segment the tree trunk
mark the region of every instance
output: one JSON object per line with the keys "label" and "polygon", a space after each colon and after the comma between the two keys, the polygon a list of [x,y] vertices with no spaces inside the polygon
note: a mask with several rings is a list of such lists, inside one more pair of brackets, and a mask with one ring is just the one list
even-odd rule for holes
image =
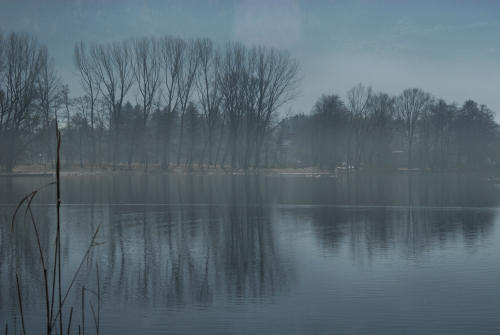
{"label": "tree trunk", "polygon": [[179,138],[179,142],[177,156],[177,160],[176,165],[179,166],[180,164],[182,150],[183,142],[183,137],[184,119],[184,111],[181,115],[180,132]]}

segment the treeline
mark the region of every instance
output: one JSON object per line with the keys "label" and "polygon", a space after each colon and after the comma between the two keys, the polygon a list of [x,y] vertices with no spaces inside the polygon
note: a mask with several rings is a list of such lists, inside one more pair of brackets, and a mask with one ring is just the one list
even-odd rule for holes
{"label": "treeline", "polygon": [[238,43],[228,43],[222,47],[207,39],[185,39],[169,36],[158,38],[148,37],[101,44],[77,43],[74,47],[74,68],[80,80],[82,96],[73,97],[60,79],[44,45],[28,34],[11,33],[4,36],[0,34],[0,164],[3,171],[11,171],[15,165],[52,165],[54,160],[56,122],[63,131],[62,159],[64,165],[91,168],[127,169],[132,168],[200,168],[317,167],[323,169],[419,167],[427,169],[480,168],[496,166],[498,158],[498,129],[491,110],[470,100],[460,107],[436,99],[419,89],[408,89],[396,97],[373,92],[371,88],[360,84],[348,91],[345,101],[337,95],[323,95],[315,104],[311,113],[280,118],[280,110],[298,94],[299,64],[288,52],[261,46],[248,47]]}
{"label": "treeline", "polygon": [[282,120],[277,135],[285,153],[282,165],[315,166],[326,169],[337,168],[351,168],[390,169],[404,167],[437,170],[464,169],[482,169],[496,166],[500,157],[499,144],[499,128],[495,121],[493,112],[485,106],[468,99],[461,107],[435,98],[420,89],[406,89],[400,95],[393,97],[384,93],[374,93],[370,87],[359,84],[347,92],[347,98],[345,102],[337,95],[322,95],[315,104],[310,115],[298,115]]}
{"label": "treeline", "polygon": [[298,63],[287,52],[261,46],[249,47],[236,43],[229,43],[220,48],[208,39],[187,40],[169,36],[161,38],[141,38],[103,44],[78,43],[74,49],[74,62],[79,74],[84,96],[69,99],[67,89],[61,83],[47,57],[46,48],[38,44],[34,37],[13,33],[0,40],[1,60],[1,108],[0,135],[2,139],[1,164],[5,170],[11,170],[16,162],[53,162],[54,144],[52,134],[57,120],[63,129],[63,158],[66,164],[77,164],[90,167],[110,165],[114,168],[139,164],[147,168],[152,163],[166,169],[173,165],[191,168],[196,165],[244,168],[262,165],[262,158],[273,131],[277,110],[295,95],[297,87]]}

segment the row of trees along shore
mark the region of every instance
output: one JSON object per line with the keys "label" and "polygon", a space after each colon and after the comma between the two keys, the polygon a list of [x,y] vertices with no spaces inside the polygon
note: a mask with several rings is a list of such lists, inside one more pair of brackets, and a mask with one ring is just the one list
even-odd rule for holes
{"label": "row of trees along shore", "polygon": [[371,87],[359,84],[348,91],[344,99],[335,94],[321,95],[309,113],[290,116],[283,111],[299,92],[299,63],[288,52],[262,46],[249,47],[238,43],[230,43],[220,46],[207,39],[185,39],[169,36],[158,38],[148,37],[101,44],[77,43],[74,47],[74,70],[79,79],[81,96],[72,96],[61,80],[45,46],[33,36],[25,33],[0,34],[0,164],[3,171],[11,171],[17,165],[52,165],[55,157],[55,123],[61,128],[64,143],[62,151],[63,164],[69,167],[127,169],[211,168],[312,167],[323,169],[346,168],[389,169],[404,167],[441,170],[458,169],[480,169],[496,167],[499,157],[499,132],[492,110],[469,99],[461,107],[438,99],[420,89],[406,89],[398,96],[374,92]]}

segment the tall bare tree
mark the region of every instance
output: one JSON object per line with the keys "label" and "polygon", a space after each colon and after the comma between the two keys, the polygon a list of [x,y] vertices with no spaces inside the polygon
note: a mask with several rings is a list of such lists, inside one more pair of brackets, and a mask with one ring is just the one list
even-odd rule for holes
{"label": "tall bare tree", "polygon": [[396,101],[396,108],[399,118],[404,124],[407,142],[408,158],[408,169],[412,169],[412,154],[415,132],[419,118],[430,105],[431,98],[429,94],[417,88],[412,88],[408,89],[405,89],[398,97]]}
{"label": "tall bare tree", "polygon": [[206,150],[208,149],[208,164],[210,167],[213,163],[213,146],[216,129],[220,120],[220,93],[219,84],[217,79],[219,74],[220,60],[220,56],[219,52],[213,44],[211,40],[207,39],[203,39],[199,41],[199,73],[196,81],[199,100],[202,109],[207,131],[207,137],[200,159],[200,166],[204,159]]}
{"label": "tall bare tree", "polygon": [[42,137],[46,147],[46,159],[53,165],[55,161],[55,139],[53,135],[55,132],[55,123],[57,120],[57,111],[63,103],[63,87],[55,71],[53,60],[49,59],[48,52],[45,46],[40,49],[40,65],[39,74],[37,77],[36,85],[39,109],[41,113],[42,125]]}
{"label": "tall bare tree", "polygon": [[33,127],[37,122],[37,111],[35,107],[37,96],[37,79],[40,73],[42,51],[36,38],[27,34],[11,33],[5,41],[4,62],[4,74],[1,79],[0,90],[0,162],[4,169],[8,171],[12,170],[17,157],[26,147],[27,143],[33,134]]}
{"label": "tall bare tree", "polygon": [[132,52],[129,41],[122,41],[104,45],[96,45],[92,47],[91,53],[95,65],[96,73],[103,87],[101,91],[105,102],[110,114],[110,127],[113,131],[113,170],[119,163],[119,150],[118,143],[120,134],[121,118],[121,114],[125,97],[130,89],[132,84],[133,75],[132,70]]}
{"label": "tall bare tree", "polygon": [[243,100],[245,76],[245,68],[246,54],[244,45],[236,43],[229,43],[226,46],[219,76],[219,85],[221,92],[223,111],[227,129],[228,130],[227,145],[221,161],[221,166],[224,167],[225,160],[230,150],[231,153],[231,167],[236,169],[237,163],[238,133],[243,115],[243,111],[241,105]]}
{"label": "tall bare tree", "polygon": [[5,136],[3,132],[5,125],[5,120],[7,113],[7,84],[6,77],[7,79],[5,68],[6,70],[6,53],[7,41],[4,37],[2,32],[0,31],[0,170],[4,168],[5,158],[4,158],[6,154],[5,149],[5,145],[1,144],[6,142]]}
{"label": "tall bare tree", "polygon": [[363,84],[359,83],[347,92],[347,107],[350,113],[350,135],[348,151],[348,168],[353,164],[356,168],[361,162],[364,149],[364,144],[366,143],[369,124],[368,120],[370,111],[369,104],[372,97],[372,91],[371,87],[364,86]]}
{"label": "tall bare tree", "polygon": [[160,66],[159,43],[153,38],[136,39],[133,43],[133,70],[134,76],[138,89],[142,106],[142,125],[141,134],[143,149],[143,162],[147,171],[148,165],[147,125],[160,84]]}
{"label": "tall bare tree", "polygon": [[288,52],[282,51],[277,51],[271,48],[257,47],[253,51],[256,56],[256,89],[258,90],[257,97],[257,120],[255,166],[259,168],[262,146],[269,131],[273,115],[279,108],[296,96],[298,85],[299,64]]}
{"label": "tall bare tree", "polygon": [[174,114],[177,111],[180,99],[179,88],[179,77],[181,73],[181,69],[183,62],[185,43],[182,39],[170,36],[165,36],[160,40],[161,58],[161,67],[163,71],[165,88],[162,95],[165,106],[164,111],[161,116],[160,123],[161,129],[160,134],[164,143],[162,155],[162,167],[167,168],[170,161],[170,150],[174,118]]}
{"label": "tall bare tree", "polygon": [[395,125],[394,120],[395,113],[394,98],[384,93],[378,93],[371,96],[369,104],[370,113],[369,111],[369,129],[367,129],[369,152],[367,153],[370,164],[380,167],[389,167],[391,162],[391,147],[392,141],[395,136],[393,129]]}
{"label": "tall bare tree", "polygon": [[199,61],[199,40],[192,40],[185,43],[183,50],[183,55],[178,78],[178,83],[179,105],[180,112],[179,139],[177,155],[177,166],[180,165],[183,143],[184,127],[184,118],[192,93],[192,88],[194,87]]}
{"label": "tall bare tree", "polygon": [[90,136],[91,142],[91,152],[90,163],[92,169],[96,162],[95,124],[96,112],[96,105],[100,91],[100,82],[95,61],[97,60],[89,54],[88,47],[82,41],[74,46],[74,63],[80,75],[80,82],[85,94],[88,98],[89,106]]}

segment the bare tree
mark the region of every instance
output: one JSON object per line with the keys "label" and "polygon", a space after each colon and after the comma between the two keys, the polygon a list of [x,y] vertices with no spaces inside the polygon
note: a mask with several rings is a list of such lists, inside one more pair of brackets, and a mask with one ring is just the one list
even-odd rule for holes
{"label": "bare tree", "polygon": [[368,157],[369,162],[379,167],[389,167],[389,163],[391,162],[391,143],[395,135],[393,130],[394,126],[395,107],[394,106],[394,98],[384,93],[373,94],[369,103],[369,129],[367,129],[369,150]]}
{"label": "bare tree", "polygon": [[228,130],[227,145],[221,161],[221,167],[224,167],[225,160],[230,150],[231,152],[231,167],[236,169],[237,160],[238,136],[238,132],[240,128],[243,115],[241,104],[243,100],[243,92],[245,72],[245,63],[246,55],[244,46],[236,43],[229,43],[226,47],[224,57],[221,66],[221,71],[219,77],[219,85],[221,93],[224,116]]}
{"label": "bare tree", "polygon": [[3,132],[5,127],[7,111],[7,94],[6,67],[6,52],[7,42],[3,35],[3,34],[0,30],[0,169],[3,169],[4,162],[6,153],[5,150],[5,146],[1,144],[6,142],[5,136]]}
{"label": "bare tree", "polygon": [[412,165],[412,155],[413,143],[415,132],[420,115],[425,112],[425,111],[429,106],[431,99],[429,94],[417,88],[410,88],[403,91],[396,101],[396,109],[399,117],[404,124],[406,135],[408,148],[408,169],[411,169]]}
{"label": "bare tree", "polygon": [[[71,154],[74,154],[72,149],[78,148],[76,153],[78,156],[80,168],[84,166],[84,157],[86,156],[89,162],[91,162],[93,153],[91,151],[91,137],[89,124],[90,104],[91,106],[90,98],[87,94],[83,96],[72,99],[71,104],[73,111],[71,117],[71,128],[67,130],[70,132],[73,145],[68,151],[71,151]],[[83,154],[87,152],[87,156]],[[64,146],[68,148],[68,145]]]}
{"label": "bare tree", "polygon": [[0,96],[0,155],[1,163],[6,171],[10,171],[13,167],[17,156],[26,148],[27,142],[32,134],[33,125],[37,122],[36,116],[37,112],[34,106],[37,96],[37,90],[36,88],[37,78],[40,72],[41,58],[41,50],[36,39],[28,34],[21,34],[11,33],[5,42],[4,60],[4,65],[5,72],[2,80]]}
{"label": "bare tree", "polygon": [[239,157],[240,166],[247,169],[250,165],[250,160],[257,150],[256,146],[257,144],[256,138],[258,130],[259,114],[260,110],[258,108],[258,79],[256,75],[258,62],[258,58],[256,53],[250,51],[245,48],[245,55],[246,55],[240,83],[241,87],[240,107],[242,116],[242,128],[240,132],[239,131],[240,137],[238,144],[240,148],[239,152],[244,154]]}
{"label": "bare tree", "polygon": [[105,45],[97,45],[92,48],[91,52],[95,66],[97,75],[103,87],[102,91],[104,100],[110,113],[110,127],[113,131],[113,168],[114,170],[119,162],[119,153],[118,142],[120,134],[121,115],[124,99],[131,87],[132,83],[132,53],[129,41],[123,41]]}
{"label": "bare tree", "polygon": [[53,165],[55,161],[55,139],[53,135],[55,132],[55,123],[57,120],[57,112],[63,102],[63,87],[55,71],[53,60],[49,59],[48,52],[46,47],[40,48],[40,65],[39,74],[37,77],[36,85],[39,108],[42,118],[42,126],[43,132],[42,137],[46,147],[46,159]]}
{"label": "bare tree", "polygon": [[160,42],[161,56],[161,66],[164,76],[165,89],[162,95],[165,104],[164,113],[162,113],[160,122],[164,145],[162,156],[162,167],[167,168],[170,160],[170,147],[173,128],[174,114],[177,111],[180,99],[179,88],[179,78],[183,61],[185,43],[182,39],[169,36],[165,36]]}
{"label": "bare tree", "polygon": [[5,85],[5,58],[6,40],[5,40],[2,32],[0,30],[0,90],[0,94],[4,94],[0,97],[1,98],[4,96],[5,92],[4,93]]}
{"label": "bare tree", "polygon": [[134,55],[133,60],[133,71],[135,80],[140,94],[142,106],[142,124],[141,135],[143,147],[143,162],[147,171],[148,165],[147,126],[148,121],[160,84],[160,70],[159,47],[158,42],[152,38],[143,38],[134,41],[133,44]]}
{"label": "bare tree", "polygon": [[[254,166],[259,167],[261,157],[264,150],[263,145],[272,131],[271,124],[276,111],[295,96],[298,79],[298,63],[287,53],[264,47],[256,47],[249,49],[239,44],[227,44],[219,78],[219,83],[224,109],[224,115],[227,125],[229,134],[225,157],[231,147],[231,167],[236,167],[238,160],[241,167],[249,167],[250,157],[254,156]],[[243,154],[238,157],[236,147],[239,145]]]}
{"label": "bare tree", "polygon": [[368,107],[370,100],[372,97],[372,89],[359,83],[347,92],[347,107],[350,113],[350,133],[347,163],[348,168],[352,164],[357,167],[361,162],[364,149],[364,145],[367,140],[367,133],[369,125],[368,119],[370,110]]}
{"label": "bare tree", "polygon": [[177,155],[177,166],[180,165],[183,143],[184,127],[184,118],[191,96],[196,77],[197,70],[199,63],[199,40],[194,41],[190,41],[186,43],[183,49],[183,55],[181,64],[179,69],[178,82],[179,106],[180,112],[179,141]]}
{"label": "bare tree", "polygon": [[90,131],[91,147],[91,151],[90,164],[93,169],[96,162],[95,124],[96,105],[100,90],[100,82],[95,61],[91,56],[86,45],[82,41],[81,43],[76,44],[74,50],[74,63],[80,75],[80,79],[81,85],[85,93],[88,98],[89,106]]}
{"label": "bare tree", "polygon": [[256,117],[257,122],[256,137],[255,166],[259,168],[262,146],[270,128],[272,117],[277,110],[296,96],[298,81],[299,65],[297,61],[291,57],[289,53],[282,51],[277,51],[271,48],[257,47],[252,51],[256,58],[256,78],[257,100],[256,106],[257,110]]}
{"label": "bare tree", "polygon": [[207,148],[208,148],[208,164],[210,167],[213,163],[213,148],[215,133],[217,126],[220,121],[220,93],[219,84],[217,79],[219,74],[220,60],[220,56],[219,52],[214,46],[211,40],[207,39],[203,39],[199,41],[199,74],[196,81],[199,99],[207,129],[207,137],[200,159],[200,166],[203,162]]}

